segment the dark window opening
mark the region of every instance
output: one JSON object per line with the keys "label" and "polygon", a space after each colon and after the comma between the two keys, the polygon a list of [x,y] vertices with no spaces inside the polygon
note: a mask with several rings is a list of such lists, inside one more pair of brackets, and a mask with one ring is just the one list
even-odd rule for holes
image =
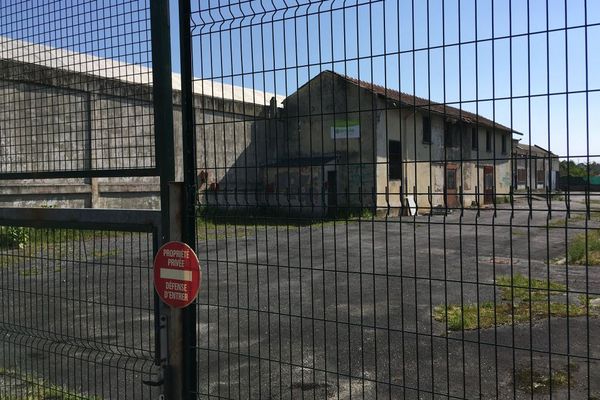
{"label": "dark window opening", "polygon": [[503,135],[502,138],[502,154],[507,154],[507,135]]}
{"label": "dark window opening", "polygon": [[543,170],[540,170],[536,171],[536,182],[538,185],[542,185],[545,184],[545,171]]}
{"label": "dark window opening", "polygon": [[389,180],[400,180],[402,176],[402,171],[401,173],[402,165],[401,148],[400,141],[390,140],[388,150],[389,176]]}
{"label": "dark window opening", "polygon": [[451,123],[450,122],[446,122],[445,127],[445,133],[444,142],[446,147],[452,147],[453,145],[453,127]]}
{"label": "dark window opening", "polygon": [[518,169],[517,172],[517,183],[522,185],[527,183],[527,174],[526,169]]}
{"label": "dark window opening", "polygon": [[492,150],[492,136],[490,130],[486,131],[486,150],[487,152],[491,152]]}
{"label": "dark window opening", "polygon": [[457,186],[457,181],[456,177],[457,173],[456,169],[447,169],[446,189],[449,190],[456,190]]}
{"label": "dark window opening", "polygon": [[473,151],[474,150],[478,150],[478,131],[476,127],[472,128],[472,137],[471,142]]}
{"label": "dark window opening", "polygon": [[430,117],[426,116],[424,116],[422,121],[423,125],[423,143],[431,144],[431,121]]}

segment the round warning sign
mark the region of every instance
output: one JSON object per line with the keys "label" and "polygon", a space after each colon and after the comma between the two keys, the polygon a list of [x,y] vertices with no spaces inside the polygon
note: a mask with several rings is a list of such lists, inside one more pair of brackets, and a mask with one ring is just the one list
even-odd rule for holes
{"label": "round warning sign", "polygon": [[154,261],[154,286],[160,298],[168,305],[175,308],[183,308],[192,303],[198,294],[201,280],[201,273],[198,259],[191,247],[184,243],[180,242],[168,242],[159,249]]}

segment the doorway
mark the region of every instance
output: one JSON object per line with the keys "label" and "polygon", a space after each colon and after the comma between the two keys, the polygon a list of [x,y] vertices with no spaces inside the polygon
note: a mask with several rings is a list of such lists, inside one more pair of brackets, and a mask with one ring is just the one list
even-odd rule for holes
{"label": "doorway", "polygon": [[484,204],[492,204],[494,195],[494,168],[491,166],[484,166]]}
{"label": "doorway", "polygon": [[457,167],[454,165],[449,165],[446,167],[445,192],[446,208],[452,209],[454,208],[458,208],[459,204],[457,190]]}

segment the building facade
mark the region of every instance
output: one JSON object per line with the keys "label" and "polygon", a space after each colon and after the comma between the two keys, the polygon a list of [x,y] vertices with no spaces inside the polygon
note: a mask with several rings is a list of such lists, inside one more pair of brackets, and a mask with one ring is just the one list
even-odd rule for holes
{"label": "building facade", "polygon": [[507,197],[510,192],[512,177],[510,158],[512,137],[510,129],[480,116],[348,77],[326,70],[315,77],[283,101],[284,106],[279,117],[286,129],[270,137],[273,160],[266,164],[264,177],[268,190],[267,202],[313,212],[327,213],[332,209],[349,208],[366,208],[397,214],[412,204],[420,212],[427,212],[433,208],[455,208],[494,203],[498,197]]}
{"label": "building facade", "polygon": [[[240,208],[267,206],[301,214],[320,215],[348,210],[365,209],[393,214],[410,210],[423,213],[435,208],[458,208],[490,204],[509,194],[513,179],[510,164],[512,136],[511,129],[478,115],[328,71],[323,71],[286,98],[255,90],[204,80],[194,81],[199,203],[209,206]],[[117,171],[153,167],[155,163],[151,80],[152,72],[149,68],[0,37],[0,131],[0,174],[39,173],[50,171]],[[83,207],[159,208],[159,189],[156,177],[120,177],[22,180],[0,180],[0,205]],[[179,75],[174,75],[176,176],[182,177]]]}
{"label": "building facade", "polygon": [[560,162],[559,157],[555,154],[536,145],[531,146],[514,141],[513,148],[513,158],[514,186],[517,191],[531,191],[536,192],[556,191],[559,186]]}

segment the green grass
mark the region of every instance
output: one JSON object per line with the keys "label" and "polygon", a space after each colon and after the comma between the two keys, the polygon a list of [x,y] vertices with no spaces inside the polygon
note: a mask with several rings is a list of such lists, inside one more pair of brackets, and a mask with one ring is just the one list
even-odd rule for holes
{"label": "green grass", "polygon": [[513,229],[512,234],[513,237],[523,237],[528,235],[527,231],[519,229]]}
{"label": "green grass", "polygon": [[[587,214],[584,212],[572,212],[571,217],[567,219],[565,218],[560,218],[552,219],[548,224],[549,227],[563,227],[567,224],[570,224],[587,220]],[[596,211],[590,212],[590,220],[594,222],[600,222],[600,212]]]}
{"label": "green grass", "polygon": [[1,400],[101,400],[98,397],[85,395],[71,391],[49,383],[47,381],[33,377],[30,375],[21,374],[9,369],[0,368],[0,387],[11,387],[11,394],[4,394]]}
{"label": "green grass", "polygon": [[440,306],[435,307],[433,315],[435,320],[442,322],[447,321],[449,330],[454,331],[464,330],[487,329],[496,326],[509,325],[527,322],[531,320],[538,320],[548,318],[548,316],[559,317],[575,317],[587,315],[587,306],[576,304],[566,304],[554,302],[541,302],[523,303],[515,305],[505,302],[500,302],[496,304],[492,302],[485,302],[480,304],[471,304],[462,306],[458,305]]}
{"label": "green grass", "polygon": [[[9,245],[7,241],[0,236],[0,267],[8,267],[20,265],[20,263],[27,263],[34,253],[49,251],[56,257],[69,257],[72,253],[74,258],[76,251],[74,244],[77,245],[85,241],[89,241],[93,239],[99,240],[109,238],[112,240],[123,235],[123,232],[88,230],[68,229],[34,228],[19,228],[19,236],[26,239],[20,240],[18,244],[15,240]],[[95,250],[89,256],[97,258],[112,256],[118,253],[117,249],[111,250]],[[24,276],[29,276],[34,274],[23,271]],[[62,243],[70,243],[70,246],[58,246]],[[9,227],[0,227],[0,231],[3,229]]]}
{"label": "green grass", "polygon": [[297,215],[265,208],[259,208],[250,211],[246,209],[223,209],[211,207],[202,207],[197,210],[197,235],[199,240],[212,240],[247,236],[251,237],[268,227],[304,227],[330,225],[340,221],[354,221],[374,218],[374,214],[369,209],[342,209],[335,216],[318,218]]}
{"label": "green grass", "polygon": [[586,244],[586,233],[579,234],[569,243],[568,252],[568,257],[569,263],[577,265],[600,265],[600,230],[589,230],[587,233],[587,247]]}
{"label": "green grass", "polygon": [[120,253],[119,249],[108,249],[102,250],[98,249],[92,252],[92,257],[95,258],[105,258],[115,256]]}
{"label": "green grass", "polygon": [[500,276],[496,281],[501,293],[503,300],[510,301],[517,299],[521,301],[543,301],[548,299],[549,295],[557,295],[566,293],[566,286],[558,283],[537,279],[530,279],[521,274],[516,274],[512,276]]}
{"label": "green grass", "polygon": [[557,370],[550,371],[552,373],[535,371],[531,369],[525,368],[517,371],[515,375],[515,385],[521,390],[529,393],[542,394],[546,394],[568,386],[570,383],[567,371]]}
{"label": "green grass", "polygon": [[543,280],[531,279],[517,273],[512,279],[508,276],[502,276],[497,279],[501,298],[497,303],[491,302],[485,302],[477,304],[472,304],[440,306],[434,307],[433,316],[436,321],[446,322],[450,331],[485,329],[496,326],[509,325],[554,317],[573,317],[584,316],[588,314],[588,305],[584,301],[577,304],[568,304],[551,300],[551,296],[566,294],[566,289],[564,285]]}
{"label": "green grass", "polygon": [[27,268],[21,271],[20,272],[21,276],[25,277],[29,277],[38,275],[41,272],[37,269],[39,268],[32,267],[31,268]]}

